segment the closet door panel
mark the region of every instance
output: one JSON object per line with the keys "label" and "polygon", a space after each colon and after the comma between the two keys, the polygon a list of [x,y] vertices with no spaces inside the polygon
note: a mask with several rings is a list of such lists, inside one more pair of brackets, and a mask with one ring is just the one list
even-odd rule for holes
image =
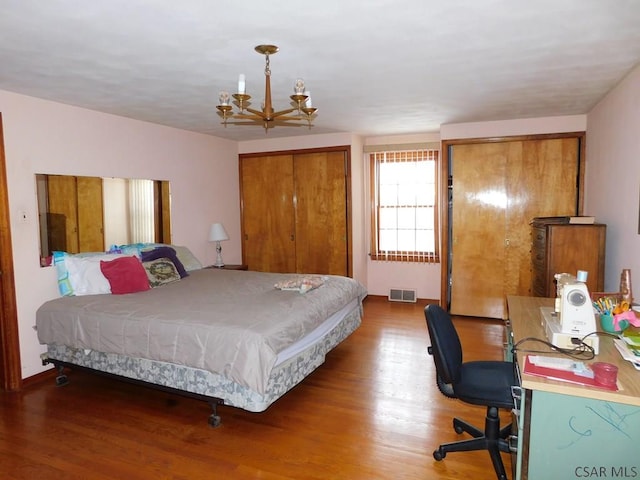
{"label": "closet door panel", "polygon": [[501,316],[504,308],[504,280],[505,250],[504,246],[505,214],[507,199],[505,176],[510,145],[495,143],[493,144],[480,144],[458,145],[454,147],[452,170],[453,182],[452,234],[451,293],[450,310],[452,314],[491,317]]}
{"label": "closet door panel", "polygon": [[277,155],[271,156],[243,158],[241,162],[243,246],[243,262],[250,270],[286,273],[295,272],[295,239],[293,193],[293,160],[291,155]]}
{"label": "closet door panel", "polygon": [[508,204],[506,212],[506,250],[505,295],[531,295],[531,229],[530,224],[534,217],[551,216],[577,215],[577,193],[576,182],[578,171],[579,141],[575,138],[564,138],[513,142],[521,145],[521,154],[510,157],[507,168],[507,178]]}
{"label": "closet door panel", "polygon": [[105,250],[104,241],[104,234],[103,195],[103,187],[102,178],[96,177],[77,177],[78,219],[78,235],[80,252],[97,252]]}
{"label": "closet door panel", "polygon": [[534,217],[547,216],[574,215],[578,214],[578,190],[580,143],[579,138],[558,138],[461,145],[453,145],[451,154],[453,185],[451,218],[450,309],[454,314],[495,318],[507,318],[506,295],[531,295],[531,222]]}
{"label": "closet door panel", "polygon": [[348,275],[347,240],[347,218],[346,161],[344,152],[320,152],[307,154],[298,154],[294,156],[296,231],[296,272],[301,273],[310,273],[344,275]]}
{"label": "closet door panel", "polygon": [[48,242],[51,251],[55,250],[64,251],[71,253],[79,253],[77,206],[77,184],[76,177],[60,175],[49,175],[47,180],[48,202]]}

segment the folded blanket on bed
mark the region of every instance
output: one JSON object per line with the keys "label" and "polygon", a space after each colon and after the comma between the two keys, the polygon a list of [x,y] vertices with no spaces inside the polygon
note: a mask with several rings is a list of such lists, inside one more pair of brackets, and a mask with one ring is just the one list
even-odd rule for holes
{"label": "folded blanket on bed", "polygon": [[281,290],[289,290],[298,291],[301,295],[324,284],[327,279],[325,276],[318,276],[306,275],[295,278],[284,280],[276,283],[274,288]]}

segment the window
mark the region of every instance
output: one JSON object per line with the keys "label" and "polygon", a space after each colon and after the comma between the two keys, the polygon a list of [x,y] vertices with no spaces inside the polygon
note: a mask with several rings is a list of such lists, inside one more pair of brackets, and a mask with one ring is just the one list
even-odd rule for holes
{"label": "window", "polygon": [[371,256],[373,260],[400,261],[434,263],[438,262],[437,221],[437,166],[439,155],[438,150],[426,149],[422,150],[375,152],[370,154],[372,186],[372,215]]}

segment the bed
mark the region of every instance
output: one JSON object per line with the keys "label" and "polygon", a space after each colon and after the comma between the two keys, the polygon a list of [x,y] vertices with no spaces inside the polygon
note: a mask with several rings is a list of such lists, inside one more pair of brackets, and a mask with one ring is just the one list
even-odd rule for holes
{"label": "bed", "polygon": [[55,382],[62,385],[68,381],[64,368],[77,367],[207,400],[214,408],[208,422],[214,426],[221,424],[216,405],[222,404],[260,413],[294,387],[325,361],[325,355],[357,329],[361,322],[362,304],[366,291],[360,283],[350,278],[338,276],[313,276],[309,285],[309,276],[204,268],[190,271],[185,278],[144,291],[121,295],[112,294],[65,296],[44,303],[36,313],[36,326],[39,342],[47,346],[42,363],[55,365],[60,372]]}

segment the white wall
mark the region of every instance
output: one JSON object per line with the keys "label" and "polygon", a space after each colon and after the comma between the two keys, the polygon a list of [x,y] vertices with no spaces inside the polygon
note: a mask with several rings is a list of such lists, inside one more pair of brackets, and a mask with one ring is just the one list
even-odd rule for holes
{"label": "white wall", "polygon": [[615,88],[598,103],[587,116],[588,131],[586,145],[586,189],[585,206],[588,213],[595,216],[598,221],[607,224],[607,238],[605,274],[605,290],[610,291],[619,291],[621,269],[629,268],[635,280],[635,301],[640,302],[640,237],[638,233],[639,223],[640,181],[640,66],[638,66]]}
{"label": "white wall", "polygon": [[556,133],[582,132],[586,130],[586,115],[576,115],[572,116],[543,117],[498,121],[470,123],[448,124],[442,124],[440,133],[442,140],[449,140],[469,138],[476,138],[499,137]]}
{"label": "white wall", "polygon": [[[22,369],[23,379],[43,370],[38,357],[42,350],[33,328],[36,309],[45,301],[58,296],[54,269],[39,267],[39,241],[35,173],[50,173],[108,177],[151,178],[170,181],[172,221],[173,243],[188,246],[203,263],[212,263],[216,250],[207,240],[210,223],[222,221],[231,238],[224,244],[227,263],[239,263],[241,258],[237,143],[213,137],[151,124],[7,92],[0,90],[0,109],[3,124],[13,251]],[[19,220],[21,212],[26,213],[26,221]]]}

